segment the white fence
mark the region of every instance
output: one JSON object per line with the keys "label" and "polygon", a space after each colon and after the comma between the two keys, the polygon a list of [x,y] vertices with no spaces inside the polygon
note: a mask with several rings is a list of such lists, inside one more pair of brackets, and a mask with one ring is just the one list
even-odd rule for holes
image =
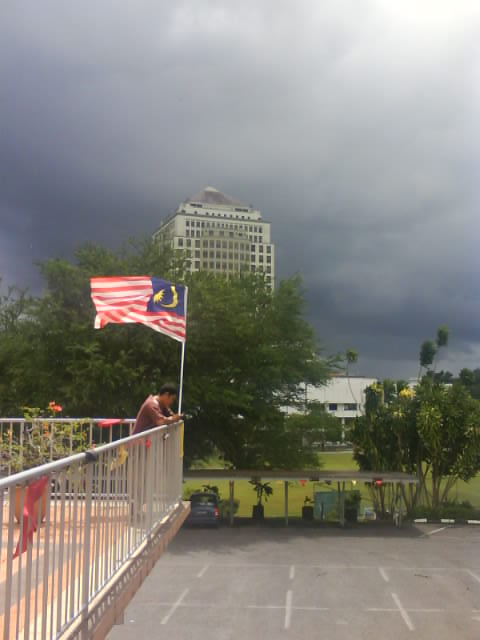
{"label": "white fence", "polygon": [[[5,640],[13,638],[38,639],[57,638],[71,628],[75,623],[88,618],[90,604],[168,514],[180,504],[182,483],[183,423],[161,427],[100,446],[85,453],[81,453],[0,479],[0,623],[1,637]],[[18,523],[15,515],[17,501]]]}

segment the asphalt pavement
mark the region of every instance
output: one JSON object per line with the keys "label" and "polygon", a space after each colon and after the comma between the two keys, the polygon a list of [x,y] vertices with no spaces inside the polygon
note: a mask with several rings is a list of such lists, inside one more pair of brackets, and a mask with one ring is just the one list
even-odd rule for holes
{"label": "asphalt pavement", "polygon": [[480,636],[480,526],[407,525],[401,530],[372,523],[347,529],[311,529],[256,526],[219,529],[183,529],[157,564],[125,611],[124,625],[115,626],[107,640],[145,639],[194,640],[262,640],[322,638],[339,640],[388,638],[393,639],[478,640]]}

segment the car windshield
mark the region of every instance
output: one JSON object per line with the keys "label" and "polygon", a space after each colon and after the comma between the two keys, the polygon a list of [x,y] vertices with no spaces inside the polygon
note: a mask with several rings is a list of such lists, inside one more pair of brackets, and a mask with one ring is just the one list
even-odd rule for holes
{"label": "car windshield", "polygon": [[213,495],[193,495],[191,498],[191,504],[194,505],[216,505],[217,501],[216,497]]}

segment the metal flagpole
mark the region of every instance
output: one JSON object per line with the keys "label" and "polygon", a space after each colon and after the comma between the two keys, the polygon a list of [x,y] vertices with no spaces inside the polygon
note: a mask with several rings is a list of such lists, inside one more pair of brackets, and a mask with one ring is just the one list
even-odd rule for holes
{"label": "metal flagpole", "polygon": [[[185,349],[185,345],[186,339],[182,343],[181,353],[180,374],[179,388],[178,401],[178,413],[181,413],[183,396],[183,383],[184,369]],[[188,291],[188,287],[185,287],[184,304],[184,310],[185,322],[187,322],[187,305]]]}

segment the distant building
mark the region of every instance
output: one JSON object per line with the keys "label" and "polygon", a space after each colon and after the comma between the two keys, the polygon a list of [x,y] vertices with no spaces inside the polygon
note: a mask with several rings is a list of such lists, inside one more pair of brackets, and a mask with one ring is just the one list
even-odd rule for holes
{"label": "distant building", "polygon": [[[331,377],[325,385],[320,387],[315,387],[308,384],[305,388],[305,404],[313,402],[317,402],[323,406],[326,412],[339,420],[342,427],[342,440],[345,440],[345,432],[349,430],[353,425],[355,419],[365,413],[365,402],[366,398],[365,393],[366,388],[373,384],[379,382],[377,378],[358,376],[338,376],[336,375]],[[288,414],[299,413],[298,408],[284,407],[284,411]]]}
{"label": "distant building", "polygon": [[202,270],[214,273],[237,274],[243,271],[264,273],[267,282],[273,287],[275,274],[275,248],[271,240],[270,223],[263,220],[260,211],[222,193],[213,187],[207,187],[198,193],[182,202],[174,213],[164,221],[153,236],[156,241],[168,243],[172,248],[185,252],[188,271],[195,272]]}
{"label": "distant building", "polygon": [[356,417],[363,415],[365,412],[365,391],[368,386],[378,382],[377,378],[357,376],[332,376],[326,385],[318,388],[308,385],[306,391],[306,401],[311,402],[315,401],[322,404],[327,412],[340,420],[343,426],[347,428],[351,427]]}

